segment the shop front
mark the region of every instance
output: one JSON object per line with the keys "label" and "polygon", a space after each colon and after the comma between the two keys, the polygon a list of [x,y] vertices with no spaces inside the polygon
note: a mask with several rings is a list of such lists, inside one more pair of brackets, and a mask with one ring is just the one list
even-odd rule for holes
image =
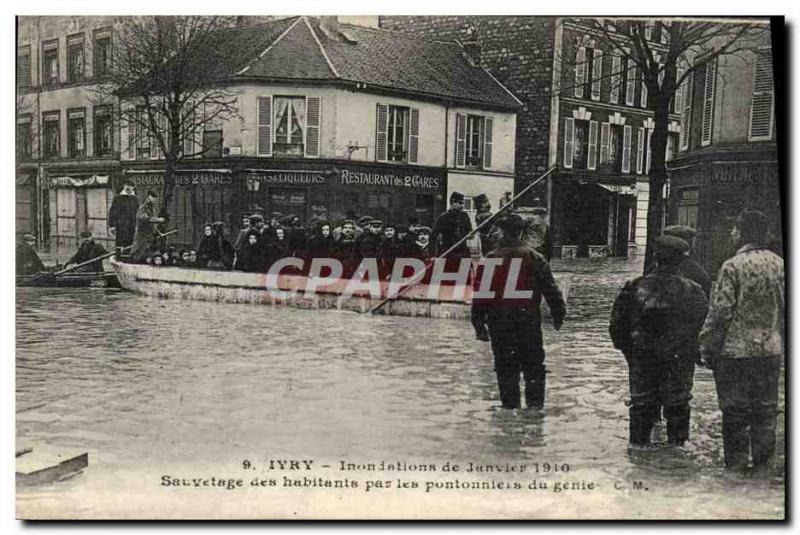
{"label": "shop front", "polygon": [[63,174],[55,172],[48,177],[49,195],[50,249],[58,255],[66,254],[77,249],[80,239],[80,234],[85,231],[92,232],[94,239],[106,248],[113,247],[114,239],[108,232],[107,217],[113,195],[110,174]]}

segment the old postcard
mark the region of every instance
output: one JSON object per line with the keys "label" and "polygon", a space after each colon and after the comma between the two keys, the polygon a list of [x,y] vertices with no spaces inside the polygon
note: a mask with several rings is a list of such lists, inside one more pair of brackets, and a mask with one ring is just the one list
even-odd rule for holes
{"label": "old postcard", "polygon": [[784,235],[779,138],[786,130],[783,101],[784,20],[764,18],[517,16],[39,16],[16,17],[16,514],[19,519],[642,519],[785,520]]}

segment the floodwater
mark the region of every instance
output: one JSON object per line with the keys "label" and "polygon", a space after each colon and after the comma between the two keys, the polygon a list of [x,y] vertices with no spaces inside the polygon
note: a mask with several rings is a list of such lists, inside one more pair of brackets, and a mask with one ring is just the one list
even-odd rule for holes
{"label": "floodwater", "polygon": [[[370,317],[355,313],[151,299],[119,291],[39,289],[17,289],[17,435],[22,440],[90,452],[90,466],[76,477],[52,484],[18,489],[17,509],[20,517],[141,518],[362,517],[694,518],[782,518],[784,514],[783,413],[780,418],[776,468],[758,476],[731,476],[723,471],[720,416],[710,371],[698,367],[695,377],[691,442],[684,448],[663,447],[655,451],[627,453],[627,371],[623,357],[613,349],[606,331],[610,308],[620,287],[640,269],[639,263],[619,260],[587,260],[553,264],[556,271],[569,271],[572,279],[566,322],[560,333],[545,325],[548,383],[545,411],[500,410],[488,344],[476,341],[468,322],[395,317]],[[246,485],[255,478],[316,477],[359,480],[359,489],[279,488],[179,488],[163,486],[162,476],[243,478]],[[488,479],[502,482],[547,483],[547,490],[454,490],[425,484]],[[314,460],[312,472],[269,471],[268,459]],[[526,465],[525,473],[464,473],[469,464]],[[416,481],[422,489],[364,489],[366,479]],[[342,471],[340,463],[367,464],[386,460],[400,470],[367,472]],[[441,471],[447,461],[462,466],[461,474]],[[438,471],[423,473],[407,467],[433,464]],[[568,483],[569,491],[554,492],[556,482]]]}

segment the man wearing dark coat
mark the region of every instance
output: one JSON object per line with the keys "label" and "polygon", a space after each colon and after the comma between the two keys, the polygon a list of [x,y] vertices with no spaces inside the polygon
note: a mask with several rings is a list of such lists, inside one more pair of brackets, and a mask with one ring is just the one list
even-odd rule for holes
{"label": "man wearing dark coat", "polygon": [[382,231],[383,221],[376,219],[372,219],[367,223],[365,231],[356,239],[357,254],[362,258],[379,258],[382,239]]}
{"label": "man wearing dark coat", "polygon": [[136,218],[139,206],[139,202],[135,194],[134,185],[131,181],[126,181],[123,185],[123,189],[113,200],[108,215],[108,222],[109,232],[115,236],[115,247],[127,247],[133,243],[136,229],[137,220]]}
{"label": "man wearing dark coat", "polygon": [[131,255],[134,262],[144,262],[148,254],[148,251],[154,242],[156,230],[156,225],[165,221],[165,218],[158,216],[156,202],[159,196],[152,190],[148,190],[145,202],[140,205],[136,215],[136,228]]}
{"label": "man wearing dark coat", "polygon": [[[492,217],[491,206],[488,198],[484,193],[474,197],[473,200],[476,210],[475,219],[476,227],[478,227],[488,219]],[[481,246],[481,254],[484,256],[493,249],[493,238],[492,233],[494,226],[490,224],[485,226],[479,231]]]}
{"label": "man wearing dark coat", "polygon": [[[524,244],[521,239],[526,224],[518,214],[510,214],[497,222],[503,233],[495,249],[489,252],[487,259],[501,259],[500,263],[487,276],[484,261],[479,264],[474,283],[471,321],[478,339],[491,342],[501,402],[504,408],[511,409],[521,407],[520,374],[524,376],[526,406],[530,408],[542,408],[544,404],[546,372],[541,323],[540,305],[543,296],[549,306],[556,331],[561,328],[566,312],[566,306],[559,288],[544,257]],[[506,282],[516,269],[518,275],[516,284]],[[518,293],[507,292],[508,284],[513,284]],[[487,287],[492,294],[485,291]]]}
{"label": "man wearing dark coat", "polygon": [[[431,236],[431,242],[436,249],[437,254],[442,254],[472,231],[472,225],[468,215],[464,211],[464,194],[454,191],[450,197],[450,209],[436,219]],[[466,241],[449,254],[447,258],[463,258],[471,256]]]}
{"label": "man wearing dark coat", "polygon": [[690,247],[689,251],[679,266],[679,270],[683,276],[699,284],[703,289],[707,297],[710,295],[712,282],[709,275],[696,260],[693,255],[694,249],[696,232],[693,228],[682,225],[673,225],[665,228],[663,232],[666,235],[676,236],[686,241]]}
{"label": "man wearing dark coat", "polygon": [[38,255],[35,249],[36,238],[30,234],[24,234],[22,241],[16,246],[16,275],[27,275],[36,274],[45,270],[45,268]]}
{"label": "man wearing dark coat", "polygon": [[649,447],[653,425],[658,419],[659,406],[663,403],[669,443],[682,446],[689,437],[691,394],[695,364],[699,350],[698,336],[709,306],[701,286],[682,276],[678,268],[690,246],[683,240],[674,236],[661,235],[656,241],[655,261],[657,266],[653,272],[628,282],[614,303],[609,329],[614,346],[624,354],[629,368],[629,385],[631,398],[629,428],[629,441],[632,448]]}
{"label": "man wearing dark coat", "polygon": [[[71,264],[79,264],[106,254],[107,252],[103,246],[93,240],[92,233],[88,231],[85,231],[80,234],[82,240],[78,250],[66,263],[65,267]],[[103,272],[103,267],[102,260],[98,260],[75,270],[83,272]]]}

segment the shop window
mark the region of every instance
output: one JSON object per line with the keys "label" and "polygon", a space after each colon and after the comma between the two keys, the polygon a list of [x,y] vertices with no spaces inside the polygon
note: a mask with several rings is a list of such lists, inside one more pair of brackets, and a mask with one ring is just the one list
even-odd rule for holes
{"label": "shop window", "polygon": [[275,134],[272,149],[274,154],[280,156],[304,156],[304,131],[306,122],[305,97],[287,97],[277,96],[272,99],[275,111]]}
{"label": "shop window", "polygon": [[29,160],[32,156],[32,137],[31,120],[30,116],[19,118],[17,124],[17,156],[19,160]]}
{"label": "shop window", "polygon": [[71,158],[85,157],[85,140],[86,136],[85,119],[85,113],[82,109],[78,111],[68,111],[68,156]]}
{"label": "shop window", "polygon": [[223,145],[222,130],[205,130],[203,133],[203,158],[222,158],[222,147]]}
{"label": "shop window", "polygon": [[94,108],[94,155],[98,157],[106,157],[113,155],[113,127],[111,110],[111,106],[99,106]]}
{"label": "shop window", "polygon": [[59,81],[58,48],[58,41],[56,40],[43,44],[42,75],[42,79],[43,85],[57,85]]}
{"label": "shop window", "polygon": [[43,143],[44,141],[43,154],[44,158],[58,158],[60,155],[60,112],[49,112],[43,114]]}
{"label": "shop window", "polygon": [[31,87],[31,59],[30,46],[27,46],[19,51],[17,58],[17,83],[19,88],[24,89]]}
{"label": "shop window", "polygon": [[82,34],[77,36],[72,36],[68,38],[67,53],[67,82],[74,83],[82,82],[84,77],[84,39]]}
{"label": "shop window", "polygon": [[111,74],[111,64],[112,53],[111,46],[112,44],[110,31],[106,30],[104,31],[95,33],[93,49],[94,57],[94,78],[99,79],[104,78]]}

